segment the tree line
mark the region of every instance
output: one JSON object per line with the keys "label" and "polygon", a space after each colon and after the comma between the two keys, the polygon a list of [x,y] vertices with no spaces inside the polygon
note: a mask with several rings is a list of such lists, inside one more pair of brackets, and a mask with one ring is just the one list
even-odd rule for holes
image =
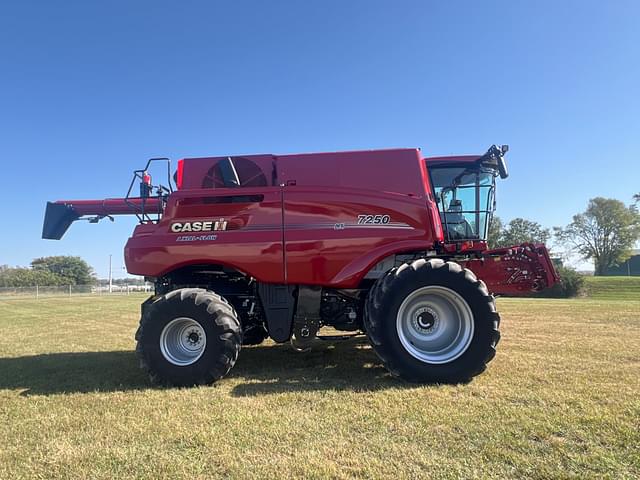
{"label": "tree line", "polygon": [[27,286],[90,285],[96,282],[95,274],[91,266],[78,256],[51,256],[33,259],[29,268],[19,267],[0,266],[0,287],[23,287]]}
{"label": "tree line", "polygon": [[505,247],[527,242],[545,243],[553,237],[559,245],[564,247],[568,252],[576,254],[584,260],[594,262],[594,275],[602,275],[610,268],[618,265],[628,259],[636,242],[640,239],[640,214],[636,204],[640,202],[640,193],[633,196],[634,204],[626,205],[620,200],[598,197],[590,199],[585,211],[574,215],[571,222],[563,227],[554,227],[553,232],[537,223],[521,218],[517,218],[504,225],[498,217],[494,217],[489,228],[488,243],[491,248]]}

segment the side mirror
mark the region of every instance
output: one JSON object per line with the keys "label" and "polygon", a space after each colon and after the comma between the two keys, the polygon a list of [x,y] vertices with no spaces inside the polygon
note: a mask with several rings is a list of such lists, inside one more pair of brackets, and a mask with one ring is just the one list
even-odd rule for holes
{"label": "side mirror", "polygon": [[509,176],[506,161],[504,157],[505,156],[498,156],[497,161],[498,171],[501,179],[505,179]]}
{"label": "side mirror", "polygon": [[504,145],[500,146],[492,145],[484,155],[477,160],[477,164],[489,166],[493,168],[497,168],[500,178],[505,180],[508,176],[508,170],[504,156],[509,150],[509,145]]}

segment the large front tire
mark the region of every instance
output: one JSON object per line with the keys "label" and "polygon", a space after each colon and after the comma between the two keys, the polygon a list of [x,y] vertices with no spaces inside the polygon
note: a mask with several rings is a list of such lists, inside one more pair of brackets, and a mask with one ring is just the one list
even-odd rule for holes
{"label": "large front tire", "polygon": [[170,386],[189,386],[210,384],[225,376],[235,364],[242,344],[242,330],[235,311],[224,298],[208,290],[193,288],[184,288],[175,290],[145,303],[139,327],[136,333],[137,346],[136,350],[141,366],[149,375],[153,383]]}
{"label": "large front tire", "polygon": [[391,270],[374,285],[367,298],[365,320],[365,328],[372,347],[392,374],[408,381],[422,383],[450,383],[465,382],[484,371],[488,362],[495,356],[495,349],[500,337],[499,328],[500,319],[496,310],[494,298],[489,293],[484,283],[476,278],[472,272],[453,262],[445,262],[439,259],[421,259]]}

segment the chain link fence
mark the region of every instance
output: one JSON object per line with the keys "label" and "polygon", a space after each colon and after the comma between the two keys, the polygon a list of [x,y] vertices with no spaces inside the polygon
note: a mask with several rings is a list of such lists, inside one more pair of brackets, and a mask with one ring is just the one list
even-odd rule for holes
{"label": "chain link fence", "polygon": [[11,287],[0,287],[0,299],[32,298],[34,299],[54,297],[90,296],[113,295],[126,295],[143,292],[148,293],[153,293],[153,284],[145,284],[143,285],[114,285],[110,288],[109,286],[83,285],[51,286]]}

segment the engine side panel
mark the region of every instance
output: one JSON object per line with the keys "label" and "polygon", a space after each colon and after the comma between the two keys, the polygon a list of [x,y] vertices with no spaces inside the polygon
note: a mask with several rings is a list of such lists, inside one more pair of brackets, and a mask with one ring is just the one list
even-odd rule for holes
{"label": "engine side panel", "polygon": [[318,188],[293,186],[284,189],[284,212],[286,276],[287,283],[329,286],[333,288],[355,288],[369,269],[383,257],[399,251],[426,250],[433,246],[430,225],[429,213],[425,207],[425,199],[398,194],[341,188]]}
{"label": "engine side panel", "polygon": [[245,272],[263,282],[284,283],[283,235],[282,222],[282,190],[279,186],[263,188],[222,189],[208,190],[198,189],[175,192],[170,196],[165,214],[159,223],[139,225],[125,247],[125,260],[128,271],[133,274],[158,277],[178,268],[191,265],[219,264]]}

